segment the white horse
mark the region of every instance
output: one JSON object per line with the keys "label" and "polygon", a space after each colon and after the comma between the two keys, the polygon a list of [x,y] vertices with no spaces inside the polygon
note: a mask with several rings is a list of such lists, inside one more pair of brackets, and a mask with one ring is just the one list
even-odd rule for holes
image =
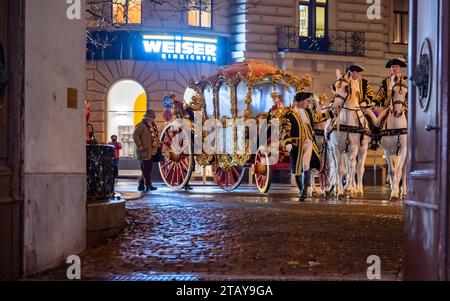
{"label": "white horse", "polygon": [[[382,119],[386,119],[385,123],[377,126],[381,126],[381,143],[383,147],[389,170],[389,177],[391,188],[391,201],[395,202],[399,200],[399,198],[406,198],[407,193],[406,176],[406,162],[408,149],[407,148],[407,101],[407,95],[408,89],[405,83],[401,82],[396,82],[392,89],[392,100],[390,106],[379,116],[379,123]],[[400,193],[400,180],[402,180],[402,187]]]}
{"label": "white horse", "polygon": [[[325,132],[325,127],[326,121],[314,124],[315,138],[320,154],[323,150],[321,149],[324,147],[325,137],[324,130]],[[315,179],[318,177],[320,178],[320,174],[312,174],[310,186],[308,190],[308,196],[310,197],[314,196],[323,195],[324,193],[321,186],[316,183]],[[309,109],[319,115],[327,111],[322,109],[319,99],[314,95],[314,101],[310,103]]]}
{"label": "white horse", "polygon": [[[356,171],[356,178],[358,179],[352,178],[353,182],[354,181],[353,185],[357,187],[357,197],[364,197],[364,189],[363,182],[365,171],[365,166],[368,154],[369,146],[371,138],[369,136],[365,135],[363,140],[360,144],[358,150],[357,164]],[[367,108],[361,108],[361,113],[364,112],[365,114],[364,118],[359,117],[362,125],[367,132],[370,133],[367,118],[372,119],[373,124],[377,125],[378,121],[377,117],[375,115],[371,109]]]}
{"label": "white horse", "polygon": [[[332,108],[336,116],[336,121],[331,130],[330,143],[332,147],[338,175],[336,179],[336,194],[338,197],[343,195],[346,189],[352,198],[358,195],[363,195],[363,183],[364,167],[370,141],[370,136],[363,134],[369,128],[361,128],[366,121],[362,109],[360,108],[358,99],[356,93],[356,88],[351,78],[351,72],[344,75],[337,69],[337,80],[333,86],[334,98]],[[345,190],[343,185],[343,179],[346,174],[348,178]],[[353,180],[358,172],[358,183]],[[356,162],[358,157],[360,163]]]}

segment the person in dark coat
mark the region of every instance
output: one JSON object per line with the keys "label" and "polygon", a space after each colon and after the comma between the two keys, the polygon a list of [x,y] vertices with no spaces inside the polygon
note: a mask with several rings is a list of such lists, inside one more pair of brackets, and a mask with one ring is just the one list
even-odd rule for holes
{"label": "person in dark coat", "polygon": [[347,68],[347,72],[351,72],[351,78],[355,83],[355,87],[357,87],[357,91],[356,91],[358,99],[360,106],[364,107],[372,104],[374,97],[374,93],[371,85],[368,80],[364,79],[361,74],[365,70],[361,67],[356,65],[352,65]]}
{"label": "person in dark coat", "polygon": [[291,126],[290,136],[284,143],[286,150],[290,152],[291,160],[291,168],[292,172],[295,176],[296,182],[300,191],[300,200],[305,201],[307,197],[307,190],[310,185],[311,169],[320,169],[320,155],[316,144],[314,130],[314,124],[322,122],[333,117],[332,111],[320,114],[313,112],[308,108],[310,101],[312,101],[313,94],[308,92],[300,92],[295,97],[295,104],[292,109],[291,113],[287,115],[292,127]]}
{"label": "person in dark coat", "polygon": [[386,67],[391,69],[391,75],[383,80],[378,93],[374,101],[380,106],[385,107],[390,105],[392,100],[392,90],[396,82],[407,82],[408,78],[402,74],[402,69],[407,67],[405,60],[401,59],[393,59],[387,62]]}
{"label": "person in dark coat", "polygon": [[157,188],[152,185],[151,175],[153,166],[153,157],[157,154],[159,146],[159,136],[158,129],[155,123],[156,116],[154,110],[148,110],[145,114],[142,121],[136,125],[133,135],[133,139],[136,145],[138,158],[141,163],[142,176],[139,182],[138,190],[147,192],[157,190]]}

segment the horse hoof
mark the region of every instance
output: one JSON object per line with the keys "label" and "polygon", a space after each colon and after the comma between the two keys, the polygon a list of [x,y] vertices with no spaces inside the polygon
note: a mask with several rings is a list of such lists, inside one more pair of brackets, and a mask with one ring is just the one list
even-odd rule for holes
{"label": "horse hoof", "polygon": [[354,190],[347,190],[346,189],[345,194],[348,198],[355,198],[357,196],[357,192]]}

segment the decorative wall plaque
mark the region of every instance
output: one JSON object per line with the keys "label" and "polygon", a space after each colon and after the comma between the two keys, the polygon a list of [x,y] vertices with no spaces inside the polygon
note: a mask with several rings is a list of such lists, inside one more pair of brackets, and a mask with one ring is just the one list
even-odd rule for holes
{"label": "decorative wall plaque", "polygon": [[67,106],[68,108],[77,109],[78,107],[78,90],[74,88],[68,88],[67,91]]}

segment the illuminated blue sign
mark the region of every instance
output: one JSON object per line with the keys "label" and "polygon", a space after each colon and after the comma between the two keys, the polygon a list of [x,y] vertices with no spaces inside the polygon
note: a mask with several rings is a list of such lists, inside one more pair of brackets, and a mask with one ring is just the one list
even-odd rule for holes
{"label": "illuminated blue sign", "polygon": [[151,35],[144,35],[143,38],[144,51],[147,53],[160,55],[161,59],[174,60],[197,61],[206,62],[210,62],[214,63],[217,62],[218,40],[213,38],[193,37],[189,36]]}
{"label": "illuminated blue sign", "polygon": [[[150,61],[197,62],[221,65],[226,65],[228,62],[228,38],[219,36],[213,36],[191,35],[183,32],[161,33],[143,32],[138,30],[130,31],[111,31],[99,30],[89,32],[91,39],[88,39],[86,47],[87,48],[86,55],[87,60],[135,60]],[[99,47],[101,46],[103,41],[108,47]]]}

